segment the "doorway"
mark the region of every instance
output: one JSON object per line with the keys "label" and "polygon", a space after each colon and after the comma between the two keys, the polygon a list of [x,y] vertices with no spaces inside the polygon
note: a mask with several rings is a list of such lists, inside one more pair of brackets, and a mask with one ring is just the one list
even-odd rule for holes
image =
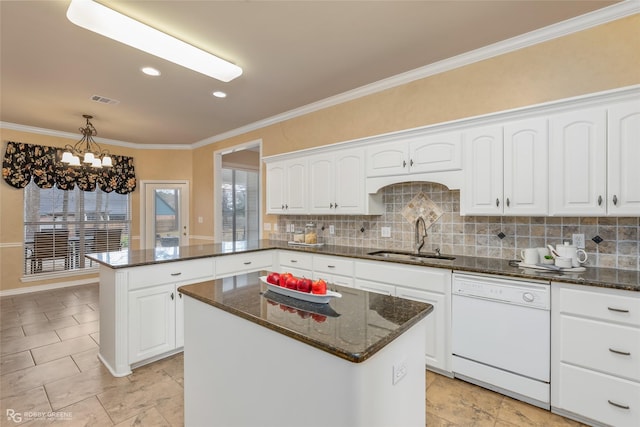
{"label": "doorway", "polygon": [[162,247],[167,247],[185,246],[189,244],[188,226],[189,222],[189,186],[187,181],[142,181],[144,201],[141,205],[141,228],[142,232],[141,247],[148,249]]}
{"label": "doorway", "polygon": [[247,242],[254,241],[260,239],[261,173],[261,142],[253,142],[214,154],[215,186],[214,192],[215,206],[215,243],[221,243],[226,247],[241,248],[246,247]]}

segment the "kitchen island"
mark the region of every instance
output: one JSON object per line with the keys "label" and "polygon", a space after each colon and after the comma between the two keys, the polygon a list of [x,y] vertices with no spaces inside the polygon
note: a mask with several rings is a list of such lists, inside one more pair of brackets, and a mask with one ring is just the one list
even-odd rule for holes
{"label": "kitchen island", "polygon": [[425,318],[434,308],[429,304],[332,285],[331,289],[343,295],[326,304],[310,303],[273,293],[258,278],[264,272],[245,274],[183,286],[177,290],[184,295],[185,425],[264,426],[425,426],[425,379],[424,360],[426,325]]}

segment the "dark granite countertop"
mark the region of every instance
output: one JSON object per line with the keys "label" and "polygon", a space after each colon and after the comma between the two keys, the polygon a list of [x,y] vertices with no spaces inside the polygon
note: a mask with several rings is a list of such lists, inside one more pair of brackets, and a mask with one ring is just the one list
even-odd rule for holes
{"label": "dark granite countertop", "polygon": [[266,285],[259,280],[259,276],[268,274],[266,272],[245,274],[183,286],[178,289],[183,294],[240,317],[352,362],[359,363],[365,361],[433,311],[433,305],[330,284],[329,288],[342,294],[342,298],[332,298],[328,304],[311,303],[274,293],[268,290]]}
{"label": "dark granite countertop", "polygon": [[475,273],[493,274],[519,278],[552,281],[640,292],[640,271],[587,267],[583,273],[560,273],[520,268],[509,265],[509,260],[455,255],[455,260],[425,259],[419,262],[382,259],[368,254],[380,248],[371,248],[336,246],[309,247],[291,246],[286,242],[262,240],[235,247],[231,245],[213,244],[138,250],[91,254],[87,257],[101,264],[114,268],[123,268],[177,261],[272,249],[286,249],[316,254],[335,255],[362,259],[450,269],[456,271]]}

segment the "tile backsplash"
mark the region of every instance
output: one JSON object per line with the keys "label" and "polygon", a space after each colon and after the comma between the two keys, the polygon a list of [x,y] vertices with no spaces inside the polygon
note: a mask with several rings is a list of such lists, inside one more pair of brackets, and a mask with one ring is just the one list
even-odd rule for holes
{"label": "tile backsplash", "polygon": [[[516,217],[460,216],[459,211],[460,192],[436,183],[413,182],[392,185],[382,189],[385,211],[383,215],[369,216],[313,216],[307,215],[278,217],[278,232],[272,233],[270,237],[275,240],[289,240],[289,233],[284,232],[290,224],[301,231],[307,223],[313,222],[318,229],[318,235],[326,244],[391,249],[414,250],[414,224],[409,223],[402,214],[403,210],[421,191],[443,211],[442,216],[429,228],[424,251],[428,252],[439,248],[443,254],[463,255],[509,259],[516,259],[521,249],[529,247],[539,247],[571,240],[574,233],[585,233],[588,262],[584,265],[632,270],[640,270],[640,217]],[[391,227],[391,237],[381,237],[381,227]],[[592,239],[597,236],[603,240],[598,244]],[[331,224],[336,231],[332,236],[329,232]]]}

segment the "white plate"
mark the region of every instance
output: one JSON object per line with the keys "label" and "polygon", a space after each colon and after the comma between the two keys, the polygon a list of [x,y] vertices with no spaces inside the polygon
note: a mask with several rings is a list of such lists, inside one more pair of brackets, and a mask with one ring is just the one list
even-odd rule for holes
{"label": "white plate", "polygon": [[296,290],[285,288],[275,285],[271,284],[266,281],[267,276],[261,276],[260,279],[263,283],[265,283],[270,291],[283,295],[302,300],[309,302],[320,303],[328,303],[331,298],[340,298],[343,296],[339,293],[327,289],[327,293],[323,295],[301,292]]}
{"label": "white plate", "polygon": [[526,264],[521,262],[519,265],[520,268],[524,268],[544,270],[551,271],[574,273],[587,271],[585,267],[563,268],[556,267],[553,265],[540,265]]}

